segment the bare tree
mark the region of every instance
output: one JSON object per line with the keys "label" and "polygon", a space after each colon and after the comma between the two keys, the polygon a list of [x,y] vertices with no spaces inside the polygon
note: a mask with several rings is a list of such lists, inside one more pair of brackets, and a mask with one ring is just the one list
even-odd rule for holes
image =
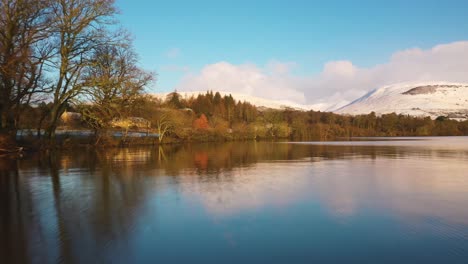
{"label": "bare tree", "polygon": [[52,28],[55,33],[54,40],[56,51],[56,56],[50,62],[50,66],[57,70],[57,75],[54,82],[53,89],[53,104],[50,113],[50,120],[47,132],[49,139],[54,138],[59,119],[68,103],[82,93],[85,87],[84,71],[92,64],[92,59],[96,49],[101,46],[107,45],[112,41],[109,37],[107,26],[115,23],[113,17],[117,11],[114,5],[115,0],[55,0],[51,5],[51,9],[54,17]]}
{"label": "bare tree", "polygon": [[96,48],[92,57],[90,66],[86,69],[84,74],[85,78],[83,96],[80,96],[83,115],[88,122],[96,131],[110,127],[110,122],[115,119],[127,118],[131,115],[146,86],[153,80],[153,74],[145,71],[137,66],[137,55],[133,50],[130,38],[125,37],[116,45],[106,45]]}
{"label": "bare tree", "polygon": [[51,53],[51,49],[48,43],[49,32],[47,29],[50,24],[49,1],[43,0],[0,0],[0,134],[7,134],[14,135],[17,128],[21,112],[21,104],[29,102],[35,93],[44,92],[44,87],[42,82],[44,63]]}

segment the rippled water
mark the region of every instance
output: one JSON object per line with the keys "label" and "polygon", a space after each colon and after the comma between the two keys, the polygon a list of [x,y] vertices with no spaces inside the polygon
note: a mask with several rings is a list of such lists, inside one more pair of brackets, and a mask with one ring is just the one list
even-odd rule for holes
{"label": "rippled water", "polygon": [[0,263],[7,263],[306,263],[468,263],[468,137],[448,138],[408,138],[367,140],[348,142],[256,143],[199,144],[158,148],[112,149],[97,151],[84,149],[26,157],[19,161],[0,159]]}

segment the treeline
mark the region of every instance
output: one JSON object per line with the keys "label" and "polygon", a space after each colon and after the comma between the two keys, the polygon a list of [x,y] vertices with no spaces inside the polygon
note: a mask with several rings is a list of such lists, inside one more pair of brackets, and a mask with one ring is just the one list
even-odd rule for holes
{"label": "treeline", "polygon": [[[104,132],[110,130],[137,130],[158,133],[160,143],[188,141],[220,141],[266,139],[315,140],[326,140],[349,139],[353,137],[396,136],[455,136],[468,135],[468,121],[461,122],[444,117],[439,117],[434,120],[429,117],[414,117],[406,115],[399,115],[394,113],[378,116],[374,113],[355,116],[340,115],[328,112],[310,111],[300,111],[292,109],[275,110],[262,107],[259,108],[247,102],[238,101],[230,95],[222,95],[218,92],[209,91],[204,94],[184,98],[178,92],[169,93],[165,99],[146,95],[136,97],[126,115],[147,120],[148,126],[139,127],[135,123],[134,127],[123,127],[113,126],[109,123],[100,125],[96,132]],[[42,104],[37,107],[29,107],[24,110],[26,116],[21,123],[21,128],[37,129],[44,125],[44,112],[51,107]],[[83,114],[78,122],[61,122],[68,129],[97,129],[95,119]],[[98,106],[91,104],[75,104],[66,106],[67,111],[85,113]],[[97,133],[99,139],[106,134]],[[102,143],[110,143],[103,139]],[[109,120],[114,116],[109,115]]]}
{"label": "treeline", "polygon": [[[324,140],[358,137],[385,137],[408,136],[457,136],[468,135],[468,121],[460,122],[443,117],[439,117],[433,121],[430,117],[416,117],[394,113],[378,116],[373,112],[366,115],[348,116],[331,113],[310,111],[311,112],[300,113],[293,111],[284,111],[284,116],[288,121],[292,129],[292,139],[307,140],[311,139]],[[301,125],[304,121],[306,125]]]}
{"label": "treeline", "polygon": [[231,124],[239,122],[245,122],[250,123],[255,121],[258,115],[258,111],[256,107],[248,102],[236,101],[230,94],[222,96],[219,92],[213,93],[213,91],[209,91],[205,94],[200,94],[196,97],[182,98],[181,95],[176,92],[170,93],[167,97],[164,106],[179,109],[188,108],[198,114],[203,114],[209,117],[217,117],[222,118]]}
{"label": "treeline", "polygon": [[[277,110],[271,109],[260,109],[246,102],[235,101],[231,96],[222,96],[218,93],[208,92],[204,95],[200,95],[195,98],[182,98],[176,93],[171,93],[161,106],[167,109],[179,109],[188,108],[194,111],[195,116],[206,116],[211,129],[227,138],[279,138],[295,140],[333,140],[343,138],[379,136],[455,136],[468,135],[468,121],[459,122],[442,116],[434,120],[429,117],[416,117],[392,113],[378,116],[374,113],[355,116],[340,115],[328,112],[312,111],[300,111],[292,109]],[[224,131],[230,131],[227,135]]]}
{"label": "treeline", "polygon": [[118,12],[114,0],[0,0],[0,147],[14,146],[16,132],[32,112],[39,112],[34,115],[40,123],[39,127],[44,129],[46,137],[52,144],[55,139],[55,132],[60,123],[60,118],[69,106],[81,107],[80,111],[89,123],[96,131],[107,126],[114,118],[128,115],[147,84],[153,80],[153,75],[137,67],[137,56],[133,49],[130,34],[121,28],[115,16]]}

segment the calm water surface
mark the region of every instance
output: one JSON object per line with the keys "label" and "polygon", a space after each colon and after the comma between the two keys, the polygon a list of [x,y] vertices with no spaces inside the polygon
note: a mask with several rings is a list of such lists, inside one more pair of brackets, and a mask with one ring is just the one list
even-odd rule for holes
{"label": "calm water surface", "polygon": [[0,263],[468,263],[468,137],[451,138],[402,138],[393,140],[315,143],[238,143],[189,145],[158,148],[113,149],[97,151],[84,149],[26,157],[18,161],[0,159]]}

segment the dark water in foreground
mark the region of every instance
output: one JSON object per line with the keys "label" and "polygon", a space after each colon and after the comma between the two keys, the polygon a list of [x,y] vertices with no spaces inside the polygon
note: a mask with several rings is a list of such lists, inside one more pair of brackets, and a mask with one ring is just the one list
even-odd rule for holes
{"label": "dark water in foreground", "polygon": [[17,162],[0,159],[0,263],[320,263],[468,263],[468,137],[366,142],[304,143],[236,143],[128,149],[80,150],[26,158]]}

